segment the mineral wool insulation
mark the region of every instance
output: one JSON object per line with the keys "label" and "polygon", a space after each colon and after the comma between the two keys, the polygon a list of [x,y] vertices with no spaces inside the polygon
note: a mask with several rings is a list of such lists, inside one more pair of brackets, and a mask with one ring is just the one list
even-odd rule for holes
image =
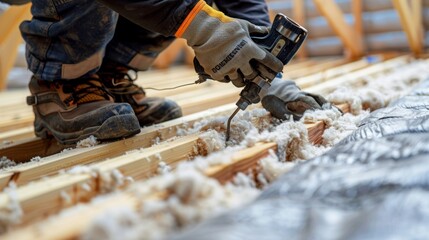
{"label": "mineral wool insulation", "polygon": [[[230,161],[235,152],[252,146],[258,142],[275,142],[279,145],[277,153],[271,151],[268,157],[261,160],[260,164],[261,168],[256,180],[263,185],[273,181],[281,174],[291,169],[296,162],[314,157],[323,153],[357,128],[358,124],[370,113],[361,108],[374,110],[385,106],[395,99],[407,93],[413,86],[429,76],[429,68],[427,63],[423,61],[417,61],[413,63],[383,75],[368,79],[366,86],[359,89],[343,88],[326,97],[331,101],[338,103],[347,102],[351,104],[351,110],[355,115],[347,113],[343,115],[336,109],[325,106],[325,110],[311,111],[307,112],[300,122],[278,122],[270,118],[265,117],[267,113],[261,109],[242,113],[233,121],[232,134],[234,145],[223,149],[225,116],[196,123],[194,128],[190,130],[183,130],[182,135],[212,128],[218,132],[210,132],[205,138],[216,152],[210,154],[206,157],[198,157],[193,161],[180,164],[174,172],[161,176],[170,180],[162,180],[152,179],[151,181],[161,182],[165,181],[170,182],[168,186],[160,186],[156,183],[159,189],[171,189],[172,185],[176,189],[169,199],[157,202],[152,209],[145,212],[123,211],[121,216],[118,210],[112,210],[110,217],[108,212],[98,218],[84,235],[83,239],[92,239],[101,237],[109,239],[117,239],[122,237],[115,234],[121,233],[121,224],[113,224],[117,227],[113,229],[110,221],[120,221],[127,216],[132,223],[122,229],[127,231],[127,238],[132,239],[139,236],[162,238],[183,228],[236,206],[250,201],[258,195],[253,178],[246,177],[245,173],[240,173],[232,183],[223,186],[201,174],[208,167]],[[323,143],[319,146],[315,146],[310,143],[304,123],[322,121],[328,126],[323,135]],[[147,184],[140,183],[132,188],[137,192],[147,188]],[[237,188],[241,188],[238,192],[249,191],[244,197],[237,193]],[[202,190],[202,186],[211,186],[206,190]],[[161,217],[155,219],[154,214]],[[185,181],[182,176],[187,176]],[[286,163],[285,159],[291,160]]]}
{"label": "mineral wool insulation", "polygon": [[[235,207],[248,203],[258,196],[260,190],[254,186],[263,186],[273,181],[283,173],[291,169],[296,163],[319,155],[323,153],[357,128],[362,119],[368,115],[368,111],[362,110],[361,106],[363,102],[368,104],[372,110],[379,107],[383,107],[394,99],[406,93],[413,85],[429,75],[427,62],[416,62],[373,79],[366,84],[371,90],[354,90],[353,95],[343,94],[339,90],[326,98],[338,103],[346,101],[352,104],[353,115],[347,113],[343,115],[336,109],[325,105],[323,110],[307,112],[300,122],[289,121],[283,122],[272,119],[264,109],[257,109],[240,113],[233,121],[232,132],[232,144],[225,148],[224,144],[226,116],[204,120],[196,123],[193,128],[180,130],[182,135],[199,132],[206,131],[202,141],[208,156],[198,157],[193,160],[179,164],[174,171],[160,171],[160,175],[147,181],[133,183],[126,192],[138,197],[140,212],[134,209],[121,207],[111,208],[95,219],[83,235],[82,239],[159,239]],[[233,182],[222,186],[215,180],[203,175],[204,170],[210,167],[230,162],[235,152],[254,146],[257,142],[276,142],[278,146],[278,152],[271,152],[269,156],[260,162],[260,170],[255,181],[244,173],[239,174]],[[323,144],[316,146],[310,143],[304,122],[308,123],[318,121],[324,121],[328,128],[323,135]],[[159,200],[150,198],[154,193],[168,192],[168,198]],[[91,204],[95,205],[101,201],[106,201],[114,196],[108,194],[95,199]],[[92,205],[83,205],[67,210],[71,212],[90,207]],[[55,221],[55,217],[51,217],[51,221]],[[215,128],[217,131],[207,131]],[[163,169],[168,166],[162,165]]]}

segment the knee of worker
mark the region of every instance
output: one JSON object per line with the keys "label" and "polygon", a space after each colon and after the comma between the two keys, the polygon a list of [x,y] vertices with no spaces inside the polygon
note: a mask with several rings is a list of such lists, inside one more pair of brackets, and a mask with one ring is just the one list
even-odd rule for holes
{"label": "knee of worker", "polygon": [[122,17],[119,17],[114,36],[107,46],[105,58],[136,70],[147,70],[152,64],[159,54],[163,51],[174,41],[175,37],[167,36],[162,35],[143,28]]}
{"label": "knee of worker", "polygon": [[[27,57],[37,59],[37,65],[53,66],[53,65],[76,64],[85,61],[104,51],[108,43],[113,37],[118,16],[118,14],[97,2],[88,0],[68,1],[40,0],[33,0],[32,11],[33,16],[32,20],[23,22],[20,27],[23,37],[27,44]],[[37,70],[29,64],[30,69],[34,72]],[[27,58],[27,63],[34,62],[32,59]]]}

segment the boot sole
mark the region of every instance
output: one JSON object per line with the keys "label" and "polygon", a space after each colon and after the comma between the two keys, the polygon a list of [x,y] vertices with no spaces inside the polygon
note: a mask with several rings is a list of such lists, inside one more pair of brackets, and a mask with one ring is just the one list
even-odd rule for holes
{"label": "boot sole", "polygon": [[41,138],[46,139],[52,136],[61,144],[66,145],[71,145],[76,143],[81,140],[85,139],[92,135],[99,140],[103,141],[108,140],[112,140],[134,136],[140,132],[140,126],[136,117],[134,114],[128,114],[124,115],[114,116],[109,118],[100,126],[96,126],[84,129],[79,131],[68,133],[64,133],[56,131],[47,125],[42,119],[39,125],[35,127],[35,135]]}

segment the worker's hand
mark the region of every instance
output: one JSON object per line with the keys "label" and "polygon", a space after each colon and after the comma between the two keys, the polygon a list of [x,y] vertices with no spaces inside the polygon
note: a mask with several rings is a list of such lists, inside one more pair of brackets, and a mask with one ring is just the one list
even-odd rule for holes
{"label": "worker's hand", "polygon": [[[260,47],[251,40],[250,35],[267,35],[269,30],[265,27],[259,27],[243,20],[230,18],[208,6],[204,1],[200,1],[189,14],[176,33],[176,37],[181,37],[187,39],[188,45],[194,49],[197,59],[206,73],[210,75],[214,80],[223,81],[232,81],[235,86],[240,87],[244,86],[244,79],[252,79],[258,75],[262,75],[263,77],[273,79],[277,73],[282,71],[283,63],[270,53]],[[259,65],[260,71],[255,69],[255,65]]]}
{"label": "worker's hand", "polygon": [[328,102],[321,96],[304,92],[300,90],[294,82],[289,80],[283,80],[279,78],[275,78],[272,82],[270,87],[267,92],[261,92],[260,96],[262,100],[262,104],[264,108],[270,112],[274,117],[284,120],[288,119],[290,115],[293,115],[295,120],[297,120],[302,117],[305,111],[311,109],[322,109],[323,104]]}

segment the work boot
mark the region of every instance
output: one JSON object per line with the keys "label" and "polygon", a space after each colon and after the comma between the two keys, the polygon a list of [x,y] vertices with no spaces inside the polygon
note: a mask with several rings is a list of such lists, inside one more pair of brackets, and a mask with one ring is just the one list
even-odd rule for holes
{"label": "work boot", "polygon": [[130,105],[125,103],[114,103],[112,98],[108,93],[101,83],[97,75],[91,76],[92,77],[69,80],[61,80],[52,82],[40,80],[33,76],[30,81],[29,88],[32,96],[27,97],[27,104],[32,105],[35,116],[34,126],[36,136],[43,138],[55,137],[60,143],[66,145],[75,143],[92,135],[101,140],[117,139],[134,135],[140,132],[140,127],[137,119]]}
{"label": "work boot", "polygon": [[103,64],[98,73],[103,83],[111,95],[113,95],[116,103],[124,102],[129,103],[132,107],[142,127],[159,123],[181,117],[182,113],[181,109],[175,101],[157,97],[147,97],[143,88],[134,84],[134,82],[138,76],[131,77],[129,73],[130,69],[115,63],[108,62]]}

